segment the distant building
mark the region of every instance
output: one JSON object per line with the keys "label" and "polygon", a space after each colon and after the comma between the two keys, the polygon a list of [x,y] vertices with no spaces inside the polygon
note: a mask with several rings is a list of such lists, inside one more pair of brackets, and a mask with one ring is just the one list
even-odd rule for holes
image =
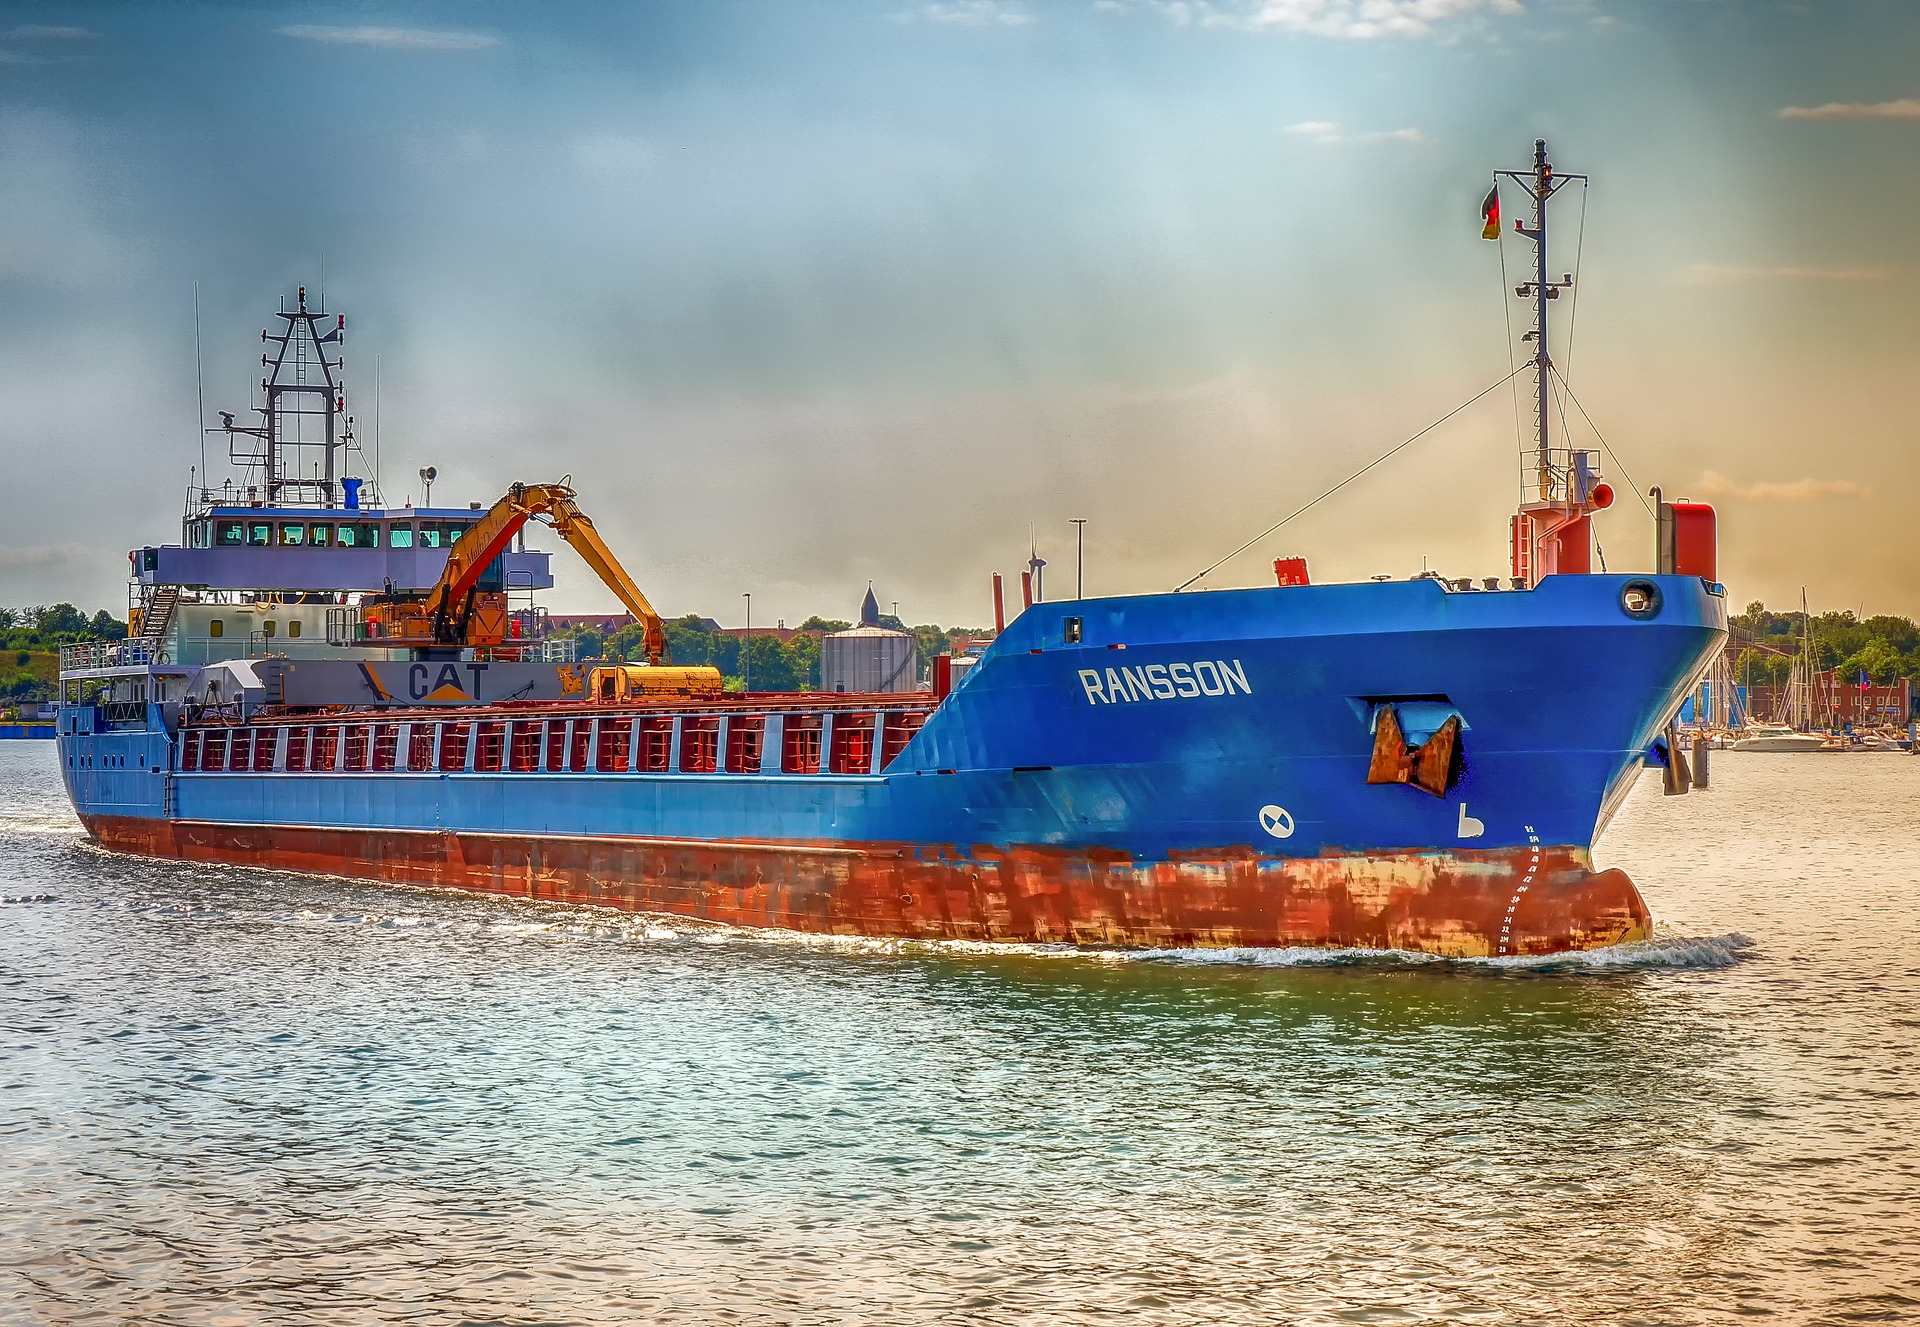
{"label": "distant building", "polygon": [[[1832,669],[1816,674],[1812,690],[1812,706],[1816,727],[1905,727],[1913,713],[1912,679],[1902,678],[1892,684],[1860,687],[1856,678],[1839,677]],[[1748,688],[1748,709],[1756,722],[1767,722],[1785,713],[1789,691],[1785,684],[1756,685]]]}
{"label": "distant building", "polygon": [[626,613],[605,614],[549,613],[537,610],[516,610],[510,617],[520,627],[523,634],[533,634],[536,624],[543,624],[547,631],[556,632],[582,628],[590,629],[605,637],[635,623],[633,616]]}
{"label": "distant building", "polygon": [[909,632],[881,626],[877,600],[870,584],[860,611],[860,625],[823,637],[821,659],[822,689],[827,692],[862,693],[905,693],[915,691],[920,676],[917,639]]}

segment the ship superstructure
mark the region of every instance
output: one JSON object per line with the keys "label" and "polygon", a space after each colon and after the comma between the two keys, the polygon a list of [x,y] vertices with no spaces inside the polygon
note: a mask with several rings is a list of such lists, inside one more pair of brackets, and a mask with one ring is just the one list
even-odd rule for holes
{"label": "ship superstructure", "polygon": [[[301,296],[264,383],[266,423],[238,429],[254,477],[190,502],[182,544],[134,551],[138,620],[132,640],[65,654],[59,724],[63,772],[85,825],[103,844],[155,855],[271,866],[828,933],[1141,945],[1356,945],[1499,957],[1615,943],[1648,933],[1647,907],[1624,874],[1592,869],[1591,845],[1725,633],[1724,591],[1714,582],[1709,509],[1664,503],[1661,568],[1653,574],[1592,574],[1580,558],[1587,517],[1609,499],[1594,455],[1549,445],[1545,389],[1514,525],[1513,579],[1314,585],[1293,565],[1269,588],[1030,602],[956,683],[937,659],[926,685],[873,693],[724,693],[717,672],[675,667],[650,631],[644,664],[579,662],[500,608],[553,582],[546,555],[523,547],[527,522],[548,519],[644,622],[659,620],[575,505],[570,485],[516,484],[492,507],[412,509],[362,503],[335,353],[345,322],[308,314]],[[1525,185],[1535,196],[1536,279],[1520,290],[1538,309],[1537,373],[1546,382],[1546,210],[1555,185],[1542,143]],[[275,394],[289,363],[325,390]],[[280,401],[323,410],[327,423],[274,415]]]}

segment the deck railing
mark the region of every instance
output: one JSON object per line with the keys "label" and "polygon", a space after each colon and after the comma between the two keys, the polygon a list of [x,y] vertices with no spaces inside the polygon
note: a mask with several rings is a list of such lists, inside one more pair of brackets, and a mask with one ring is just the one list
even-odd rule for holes
{"label": "deck railing", "polygon": [[91,642],[64,645],[60,647],[60,670],[62,674],[112,668],[143,666],[166,662],[166,648],[164,644],[156,648],[137,640],[112,642]]}
{"label": "deck railing", "polygon": [[179,770],[189,773],[477,773],[484,774],[879,775],[904,753],[925,722],[925,709],[847,709],[808,712],[703,714],[583,713],[577,717],[544,719],[495,711],[476,716],[405,720],[367,717],[348,720],[240,722],[202,721],[181,729]]}

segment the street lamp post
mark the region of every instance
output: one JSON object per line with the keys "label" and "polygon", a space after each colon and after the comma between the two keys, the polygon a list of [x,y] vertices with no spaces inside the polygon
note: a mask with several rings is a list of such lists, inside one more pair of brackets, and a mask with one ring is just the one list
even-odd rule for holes
{"label": "street lamp post", "polygon": [[742,656],[743,678],[743,693],[750,692],[751,607],[751,592],[746,592],[742,594],[746,602],[745,615],[745,634],[743,638]]}
{"label": "street lamp post", "polygon": [[1087,518],[1073,518],[1071,523],[1077,526],[1077,562],[1076,599],[1084,599],[1084,528]]}

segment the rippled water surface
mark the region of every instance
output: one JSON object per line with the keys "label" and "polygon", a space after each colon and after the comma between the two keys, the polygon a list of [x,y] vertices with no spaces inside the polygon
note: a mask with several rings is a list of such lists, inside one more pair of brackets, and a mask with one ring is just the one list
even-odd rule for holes
{"label": "rippled water surface", "polygon": [[31,1323],[788,1323],[867,1322],[1652,1323],[1920,1321],[1920,758],[1723,754],[1711,793],[1664,800],[1652,778],[1636,791],[1599,854],[1635,875],[1662,923],[1661,940],[1577,962],[1463,964],[1279,952],[1184,956],[822,942],[274,873],[149,862],[99,852],[78,833],[46,745],[0,744],[0,1321]]}

